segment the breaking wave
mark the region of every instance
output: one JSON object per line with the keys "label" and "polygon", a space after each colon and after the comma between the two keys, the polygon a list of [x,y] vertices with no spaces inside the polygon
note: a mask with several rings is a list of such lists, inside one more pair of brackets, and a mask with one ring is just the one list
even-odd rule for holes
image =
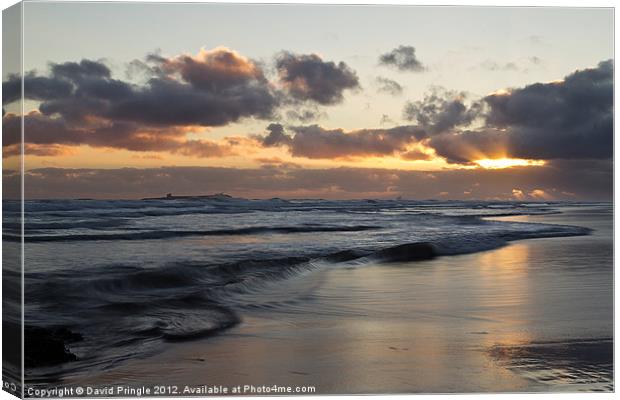
{"label": "breaking wave", "polygon": [[[78,235],[51,235],[25,236],[25,242],[51,242],[74,241],[131,240],[151,240],[193,236],[223,236],[246,235],[269,233],[281,233],[285,234],[300,233],[325,232],[357,232],[375,229],[380,229],[376,226],[352,225],[354,226],[276,226],[272,227],[266,226],[261,226],[232,229],[210,230],[163,230],[117,233],[96,234]],[[20,236],[10,235],[4,235],[5,240],[14,241],[21,241]]]}

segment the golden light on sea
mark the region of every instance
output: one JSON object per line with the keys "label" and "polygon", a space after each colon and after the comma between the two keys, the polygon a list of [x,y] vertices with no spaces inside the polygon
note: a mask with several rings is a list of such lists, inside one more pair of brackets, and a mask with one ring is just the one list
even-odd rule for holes
{"label": "golden light on sea", "polygon": [[512,167],[519,166],[540,166],[545,165],[545,161],[543,160],[516,159],[512,158],[500,158],[496,159],[483,159],[475,161],[479,166],[488,169],[499,169]]}

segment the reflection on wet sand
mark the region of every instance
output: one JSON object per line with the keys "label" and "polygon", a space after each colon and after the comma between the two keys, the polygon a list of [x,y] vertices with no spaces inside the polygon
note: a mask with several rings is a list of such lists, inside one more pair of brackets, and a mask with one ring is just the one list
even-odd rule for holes
{"label": "reflection on wet sand", "polygon": [[535,381],[543,383],[552,382],[556,385],[566,386],[570,385],[574,389],[582,389],[596,391],[613,391],[613,339],[609,338],[601,339],[577,339],[558,342],[533,342],[516,345],[497,345],[490,348],[489,354],[502,366],[518,372]]}
{"label": "reflection on wet sand", "polygon": [[[507,307],[511,307],[518,311],[522,310],[522,307],[528,303],[530,277],[529,276],[530,255],[529,246],[523,243],[515,243],[498,250],[481,253],[479,260],[479,285],[490,294],[499,288],[503,289],[501,296],[492,295],[480,296],[480,300],[490,309],[496,308],[502,310]],[[509,317],[513,319],[519,318],[519,314],[502,312],[501,316],[495,316],[499,318]]]}

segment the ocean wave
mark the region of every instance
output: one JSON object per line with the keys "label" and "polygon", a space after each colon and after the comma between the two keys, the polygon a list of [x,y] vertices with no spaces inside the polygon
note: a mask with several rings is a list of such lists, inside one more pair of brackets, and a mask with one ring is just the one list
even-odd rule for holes
{"label": "ocean wave", "polygon": [[[238,214],[260,212],[313,212],[320,211],[342,213],[394,211],[430,212],[436,215],[459,215],[463,213],[471,215],[515,215],[556,212],[553,208],[563,203],[484,202],[474,201],[449,201],[445,202],[410,200],[353,200],[339,201],[316,199],[295,200],[273,199],[257,199],[229,198],[180,198],[172,200],[159,199],[145,200],[64,200],[28,201],[24,202],[25,217],[41,215],[58,218],[110,217],[135,218],[200,214]],[[21,205],[17,202],[10,202],[3,205],[6,214],[20,213]]]}
{"label": "ocean wave", "polygon": [[[280,233],[285,234],[302,233],[325,232],[357,232],[377,229],[381,229],[377,226],[357,225],[351,226],[261,226],[231,229],[209,230],[163,230],[132,232],[97,234],[51,235],[25,236],[25,242],[56,242],[79,241],[96,241],[111,240],[115,241],[124,240],[152,240],[194,236],[219,236],[252,235],[270,233]],[[21,240],[20,236],[12,235],[3,235],[4,240],[12,241],[16,242]]]}
{"label": "ocean wave", "polygon": [[[120,227],[128,224],[127,219],[88,219],[66,222],[56,222],[52,221],[46,222],[40,222],[29,220],[23,226],[25,232],[36,232],[44,230],[60,230],[85,228],[86,229],[101,230]],[[22,224],[17,222],[3,222],[3,229],[14,231],[20,231],[22,227]]]}

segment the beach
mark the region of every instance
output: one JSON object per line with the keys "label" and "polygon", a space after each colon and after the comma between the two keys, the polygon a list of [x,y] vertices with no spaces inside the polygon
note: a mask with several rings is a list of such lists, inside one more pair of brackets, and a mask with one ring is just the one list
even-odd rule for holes
{"label": "beach", "polygon": [[399,262],[315,269],[275,283],[266,290],[272,300],[254,308],[246,306],[241,323],[221,334],[193,341],[166,343],[162,352],[130,361],[116,368],[91,375],[67,377],[65,384],[114,385],[221,385],[225,386],[264,385],[313,386],[318,394],[337,393],[436,393],[471,392],[613,391],[613,252],[611,206],[560,207],[561,214],[488,217],[500,221],[574,225],[594,229],[588,236],[520,240],[492,250],[412,262]]}

